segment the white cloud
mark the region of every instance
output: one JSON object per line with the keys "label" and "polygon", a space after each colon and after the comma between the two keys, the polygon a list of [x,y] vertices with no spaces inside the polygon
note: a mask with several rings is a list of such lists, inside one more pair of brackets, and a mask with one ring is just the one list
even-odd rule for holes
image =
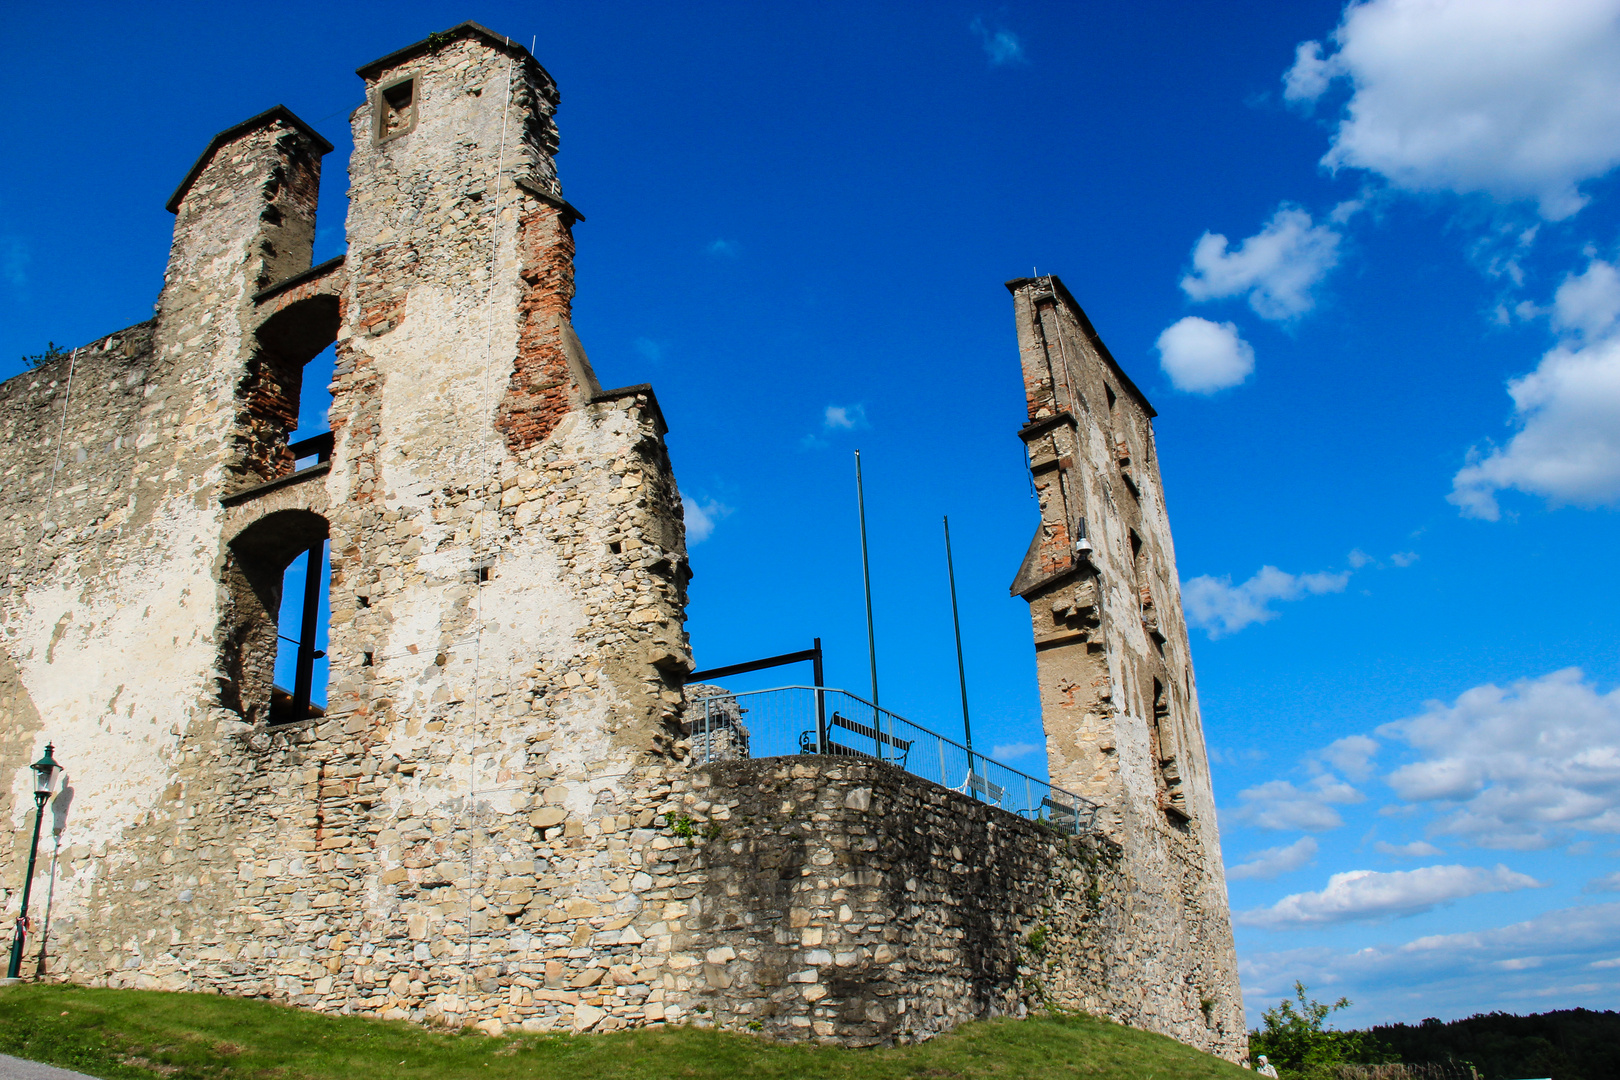
{"label": "white cloud", "polygon": [[1246,238],[1230,251],[1227,236],[1206,232],[1197,242],[1192,254],[1193,272],[1183,277],[1179,285],[1192,300],[1201,301],[1246,295],[1251,308],[1263,318],[1280,321],[1296,318],[1315,305],[1311,290],[1337,264],[1340,234],[1326,225],[1314,225],[1310,215],[1299,207],[1283,204],[1257,235]]}
{"label": "white cloud", "polygon": [[1219,323],[1189,315],[1163,330],[1156,343],[1161,367],[1170,378],[1176,389],[1191,393],[1210,394],[1242,383],[1254,369],[1254,351],[1241,337],[1234,323]]}
{"label": "white cloud", "polygon": [[1426,867],[1407,871],[1384,872],[1357,870],[1332,875],[1323,891],[1288,895],[1270,907],[1241,912],[1234,918],[1237,923],[1275,929],[1285,929],[1405,916],[1427,911],[1441,904],[1482,893],[1514,891],[1525,888],[1541,887],[1542,883],[1499,864],[1493,869],[1455,865]]}
{"label": "white cloud", "polygon": [[1586,884],[1584,891],[1591,893],[1606,892],[1620,892],[1620,871],[1616,871],[1594,879]]}
{"label": "white cloud", "polygon": [[1037,751],[1044,750],[1044,746],[1025,742],[1016,742],[1009,744],[999,744],[992,747],[991,757],[998,760],[1007,761],[1026,756]]}
{"label": "white cloud", "polygon": [[1020,38],[1013,32],[1000,28],[992,30],[981,17],[975,17],[970,24],[970,29],[978,37],[992,67],[1026,64],[1028,62]]}
{"label": "white cloud", "polygon": [[1236,632],[1252,624],[1265,622],[1279,615],[1268,606],[1273,600],[1294,600],[1302,597],[1344,591],[1350,576],[1349,571],[1335,573],[1325,572],[1297,575],[1267,565],[1246,581],[1234,587],[1229,575],[1218,579],[1204,574],[1183,584],[1183,603],[1189,624],[1206,630],[1211,639]]}
{"label": "white cloud", "polygon": [[1561,842],[1573,832],[1620,835],[1620,688],[1603,695],[1575,667],[1501,688],[1489,683],[1463,692],[1452,706],[1433,701],[1421,715],[1379,727],[1376,734],[1404,741],[1424,756],[1395,770],[1386,779],[1399,796],[1411,803],[1430,803],[1442,815],[1431,832],[1457,836],[1479,846],[1512,849],[1540,849]]}
{"label": "white cloud", "polygon": [[1593,258],[1584,272],[1567,276],[1555,293],[1552,321],[1555,328],[1591,339],[1604,336],[1613,330],[1620,315],[1620,274],[1612,264]]}
{"label": "white cloud", "polygon": [[735,258],[740,254],[740,245],[735,242],[721,238],[717,238],[709,243],[705,249],[708,254],[721,257]]}
{"label": "white cloud", "polygon": [[1391,562],[1396,566],[1400,568],[1406,568],[1418,561],[1420,557],[1416,552],[1396,552],[1390,556]]}
{"label": "white cloud", "polygon": [[863,429],[868,426],[864,404],[858,404],[845,406],[828,404],[824,412],[823,429],[827,431]]}
{"label": "white cloud", "polygon": [[1402,189],[1423,192],[1483,193],[1502,201],[1534,200],[1543,217],[1556,221],[1576,213],[1586,200],[1577,187],[1620,164],[1620,0],[1560,0],[1555,4],[1514,0],[1369,0],[1347,4],[1328,53],[1316,42],[1303,43],[1284,78],[1286,99],[1304,105],[1320,100],[1335,80],[1344,79],[1352,89],[1323,164],[1372,171]]}
{"label": "white cloud", "polygon": [[1288,780],[1273,780],[1241,791],[1238,796],[1243,805],[1231,813],[1233,819],[1257,827],[1274,830],[1326,831],[1340,826],[1344,823],[1332,804],[1351,804],[1363,801],[1364,795],[1352,786],[1330,775],[1321,775],[1301,789]]}
{"label": "white cloud", "polygon": [[1374,849],[1380,853],[1401,858],[1433,857],[1443,854],[1442,850],[1430,843],[1423,841],[1415,841],[1405,844],[1397,845],[1379,841],[1374,844]]}
{"label": "white cloud", "polygon": [[698,501],[682,493],[682,500],[687,544],[693,545],[703,542],[712,534],[718,522],[731,514],[732,508],[712,499]]}
{"label": "white cloud", "polygon": [[1246,951],[1239,964],[1245,998],[1253,1005],[1268,1005],[1289,992],[1296,979],[1352,997],[1357,1006],[1343,1018],[1347,1026],[1427,1016],[1462,1016],[1487,1011],[1540,1012],[1555,1002],[1558,1007],[1612,1008],[1620,983],[1614,975],[1594,979],[1593,968],[1620,954],[1620,903],[1602,903],[1555,910],[1525,922],[1473,932],[1424,937],[1403,944],[1368,946],[1344,953],[1323,947],[1272,952]]}
{"label": "white cloud", "polygon": [[1322,757],[1352,779],[1364,779],[1371,775],[1373,768],[1373,759],[1381,748],[1373,738],[1361,735],[1353,735],[1336,740],[1320,753]]}
{"label": "white cloud", "polygon": [[1553,324],[1566,335],[1531,373],[1508,383],[1518,430],[1506,446],[1483,453],[1471,450],[1469,463],[1455,475],[1449,500],[1460,507],[1464,516],[1495,520],[1501,516],[1495,493],[1510,488],[1546,498],[1553,505],[1620,505],[1620,325],[1620,276],[1612,264],[1595,259],[1582,274],[1568,276],[1557,291],[1552,311]]}
{"label": "white cloud", "polygon": [[1288,845],[1267,849],[1254,854],[1245,862],[1227,870],[1228,879],[1271,879],[1299,868],[1312,860],[1318,852],[1318,842],[1312,837],[1306,836]]}

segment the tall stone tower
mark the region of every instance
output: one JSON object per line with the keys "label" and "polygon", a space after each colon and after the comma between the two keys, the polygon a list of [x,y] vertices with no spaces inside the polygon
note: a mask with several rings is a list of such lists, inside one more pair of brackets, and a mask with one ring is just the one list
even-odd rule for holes
{"label": "tall stone tower", "polygon": [[[49,936],[30,940],[29,965],[84,982],[274,995],[308,1007],[510,1023],[619,1024],[662,1019],[662,983],[599,984],[610,965],[631,966],[661,910],[640,898],[665,879],[643,856],[663,801],[688,655],[683,624],[687,567],[681,513],[652,388],[601,389],[570,324],[575,209],[563,198],[554,167],[556,86],[527,50],[469,22],[360,68],[366,102],[354,112],[346,256],[311,267],[320,161],[331,145],[281,106],[215,137],[173,195],[174,240],[156,316],[0,386],[9,575],[0,605],[0,811],[14,823],[31,811],[26,764],[48,737],[68,769],[71,797],[53,803],[65,828]],[[330,543],[329,678],[325,708],[280,707],[272,681],[279,634],[313,654],[314,609],[299,630],[278,625],[284,569]],[[306,362],[335,344],[329,437],[291,446]],[[0,855],[0,881],[19,884],[28,852],[10,843]]]}
{"label": "tall stone tower", "polygon": [[1215,808],[1170,530],[1155,450],[1152,406],[1113,358],[1082,309],[1055,275],[1011,281],[1029,422],[1021,429],[1040,509],[1040,522],[1010,591],[1029,602],[1051,782],[1099,803],[1098,826],[1118,845],[1144,937],[1135,956],[1121,960],[1146,989],[1139,1023],[1179,1032],[1218,1011],[1224,1030],[1241,1035],[1243,1019]]}

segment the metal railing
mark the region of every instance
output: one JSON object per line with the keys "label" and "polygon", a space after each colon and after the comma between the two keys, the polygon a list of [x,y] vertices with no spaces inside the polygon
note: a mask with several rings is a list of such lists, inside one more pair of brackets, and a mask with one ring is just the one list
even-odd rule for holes
{"label": "metal railing", "polygon": [[785,687],[698,697],[689,702],[686,724],[694,765],[717,761],[819,754],[888,763],[931,782],[1029,819],[1044,821],[1072,834],[1091,827],[1096,810],[1095,803],[978,753],[846,691],[808,686]]}

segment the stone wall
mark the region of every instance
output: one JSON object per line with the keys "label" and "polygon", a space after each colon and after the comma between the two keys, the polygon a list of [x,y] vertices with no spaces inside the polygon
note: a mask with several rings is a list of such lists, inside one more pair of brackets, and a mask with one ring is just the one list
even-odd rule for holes
{"label": "stone wall", "polygon": [[1232,1056],[1244,1046],[1243,1020],[1215,1008],[1226,978],[1218,948],[1225,928],[1192,921],[1165,926],[1161,904],[1134,874],[1119,845],[1100,833],[1072,837],[884,765],[815,756],[715,763],[696,769],[681,812],[690,847],[673,849],[678,879],[691,895],[674,938],[666,984],[691,1017],[790,1038],[811,1036],[859,1044],[923,1038],[975,1019],[1049,1007],[1077,1009],[1170,1035],[1211,1052]]}

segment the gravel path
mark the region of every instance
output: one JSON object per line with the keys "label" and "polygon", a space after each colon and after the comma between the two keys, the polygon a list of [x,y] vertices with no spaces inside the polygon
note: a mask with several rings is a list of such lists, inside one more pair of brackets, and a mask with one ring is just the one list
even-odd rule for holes
{"label": "gravel path", "polygon": [[0,1080],[94,1080],[84,1074],[1,1054],[0,1054]]}

